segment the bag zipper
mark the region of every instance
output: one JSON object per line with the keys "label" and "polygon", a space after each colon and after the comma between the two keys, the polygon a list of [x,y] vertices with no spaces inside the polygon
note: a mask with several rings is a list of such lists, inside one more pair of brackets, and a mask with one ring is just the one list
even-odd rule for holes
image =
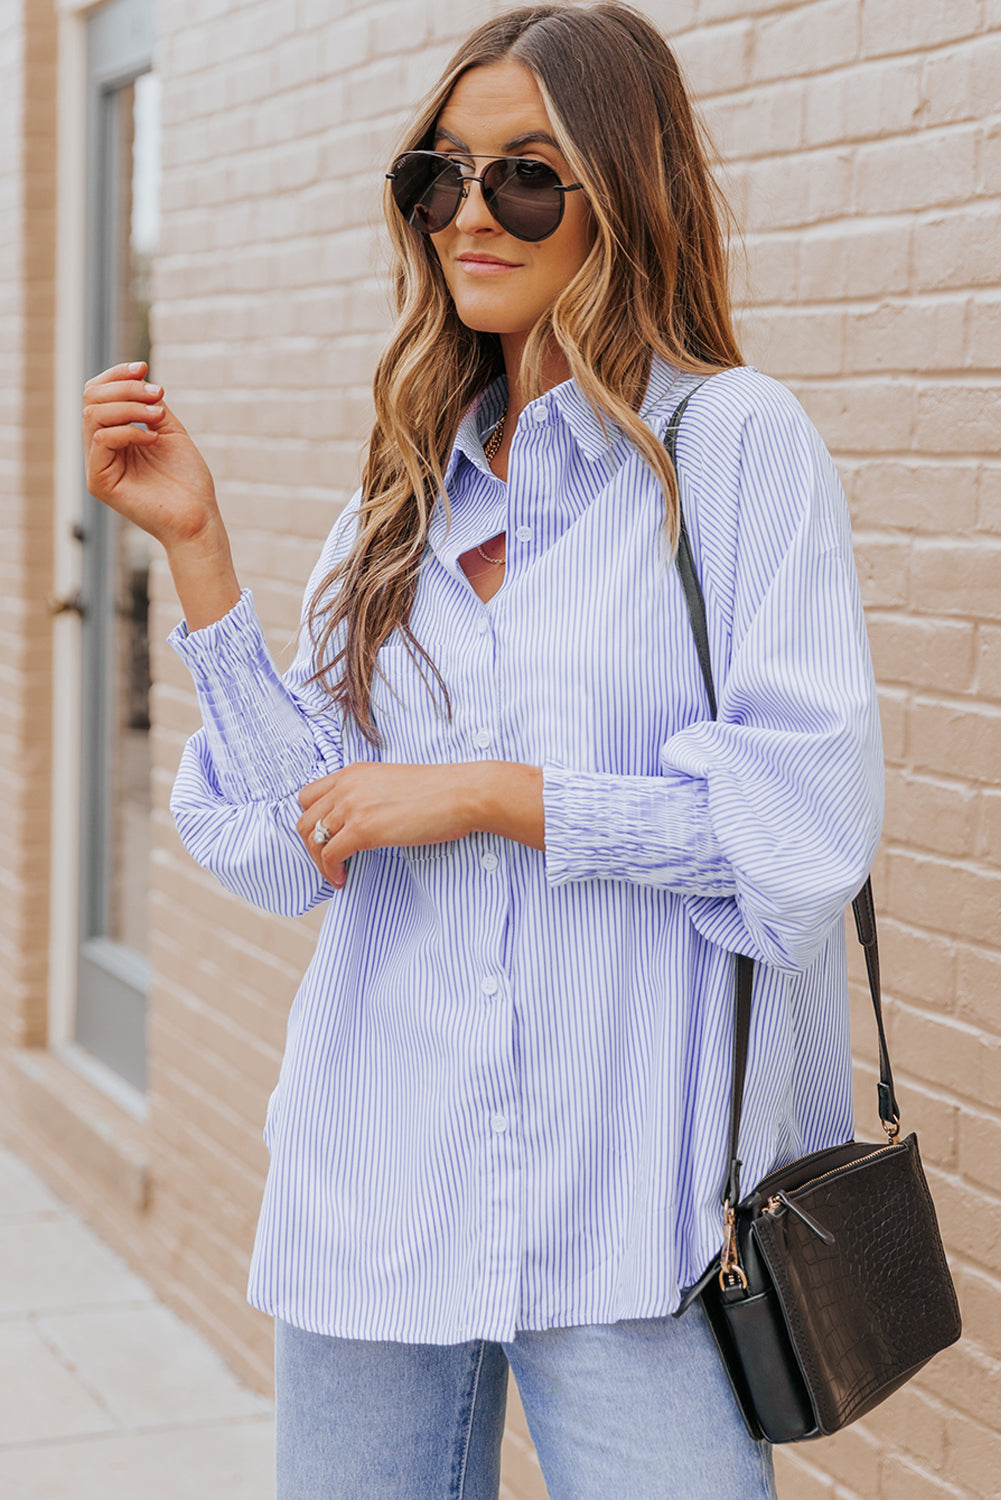
{"label": "bag zipper", "polygon": [[[781,1190],[776,1194],[772,1195],[760,1212],[776,1216],[785,1208],[798,1216],[807,1227],[827,1244],[833,1244],[835,1238],[788,1196],[785,1190]],[[830,1178],[837,1176],[862,1165],[887,1151],[899,1148],[904,1143],[895,1141],[885,1146],[880,1147],[863,1157],[828,1171],[791,1190],[798,1194],[804,1192]]]}

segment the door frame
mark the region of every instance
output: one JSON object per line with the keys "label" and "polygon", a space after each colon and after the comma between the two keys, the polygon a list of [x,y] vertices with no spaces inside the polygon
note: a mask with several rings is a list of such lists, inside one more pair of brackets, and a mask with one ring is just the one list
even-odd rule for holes
{"label": "door frame", "polygon": [[[87,312],[94,307],[96,269],[94,215],[88,212],[98,148],[96,100],[102,91],[126,82],[148,68],[152,54],[152,2],[142,25],[120,25],[122,14],[133,8],[127,0],[58,0],[57,212],[55,392],[55,478],[53,552],[53,600],[66,602],[83,588],[83,552],[78,534],[85,520],[86,491],[80,441],[81,395],[93,343]],[[75,1043],[81,942],[83,775],[81,756],[85,724],[83,694],[83,634],[80,615],[68,609],[55,615],[53,635],[53,758],[52,762],[48,1045],[139,1119],[147,1116],[146,1096],[112,1069],[84,1051]],[[96,22],[108,42],[109,63],[88,76],[88,27]],[[141,976],[127,952],[106,941],[108,968],[132,983]]]}

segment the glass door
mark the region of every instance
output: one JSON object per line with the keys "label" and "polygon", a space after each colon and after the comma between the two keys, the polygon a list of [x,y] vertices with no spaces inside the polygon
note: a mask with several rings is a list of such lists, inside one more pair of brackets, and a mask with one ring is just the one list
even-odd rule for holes
{"label": "glass door", "polygon": [[[79,538],[83,550],[82,791],[80,934],[75,1041],[136,1089],[146,1089],[146,999],[149,978],[147,897],[151,849],[148,593],[152,540],[87,495]],[[149,323],[151,265],[156,246],[159,119],[159,87],[153,69],[152,0],[114,0],[88,17],[88,111],[87,374],[123,361],[152,360]]]}

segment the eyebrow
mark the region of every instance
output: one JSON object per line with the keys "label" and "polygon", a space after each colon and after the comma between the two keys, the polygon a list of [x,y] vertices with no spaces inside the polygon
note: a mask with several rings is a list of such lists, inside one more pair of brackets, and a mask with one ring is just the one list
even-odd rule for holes
{"label": "eyebrow", "polygon": [[[529,144],[540,144],[547,145],[558,151],[561,150],[558,143],[549,133],[538,131],[531,131],[515,137],[505,143],[502,154],[506,154]],[[457,149],[470,152],[469,145],[443,127],[436,127],[435,136],[436,141],[441,138],[447,138]]]}

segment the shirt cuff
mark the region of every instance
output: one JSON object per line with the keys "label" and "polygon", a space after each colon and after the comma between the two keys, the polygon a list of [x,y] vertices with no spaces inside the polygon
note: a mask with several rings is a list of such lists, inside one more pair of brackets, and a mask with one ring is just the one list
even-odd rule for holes
{"label": "shirt cuff", "polygon": [[735,893],[734,873],[713,832],[708,811],[708,787],[704,780],[679,776],[638,777],[573,771],[552,762],[543,767],[546,879],[550,885],[585,879],[617,879],[704,896],[727,897]]}
{"label": "shirt cuff", "polygon": [[190,670],[200,705],[213,771],[225,799],[236,802],[273,801],[287,796],[326,772],[318,748],[300,707],[281,678],[266,645],[250,591],[244,590],[235,606],[217,622],[191,633],[183,622],[168,635],[168,642]]}

